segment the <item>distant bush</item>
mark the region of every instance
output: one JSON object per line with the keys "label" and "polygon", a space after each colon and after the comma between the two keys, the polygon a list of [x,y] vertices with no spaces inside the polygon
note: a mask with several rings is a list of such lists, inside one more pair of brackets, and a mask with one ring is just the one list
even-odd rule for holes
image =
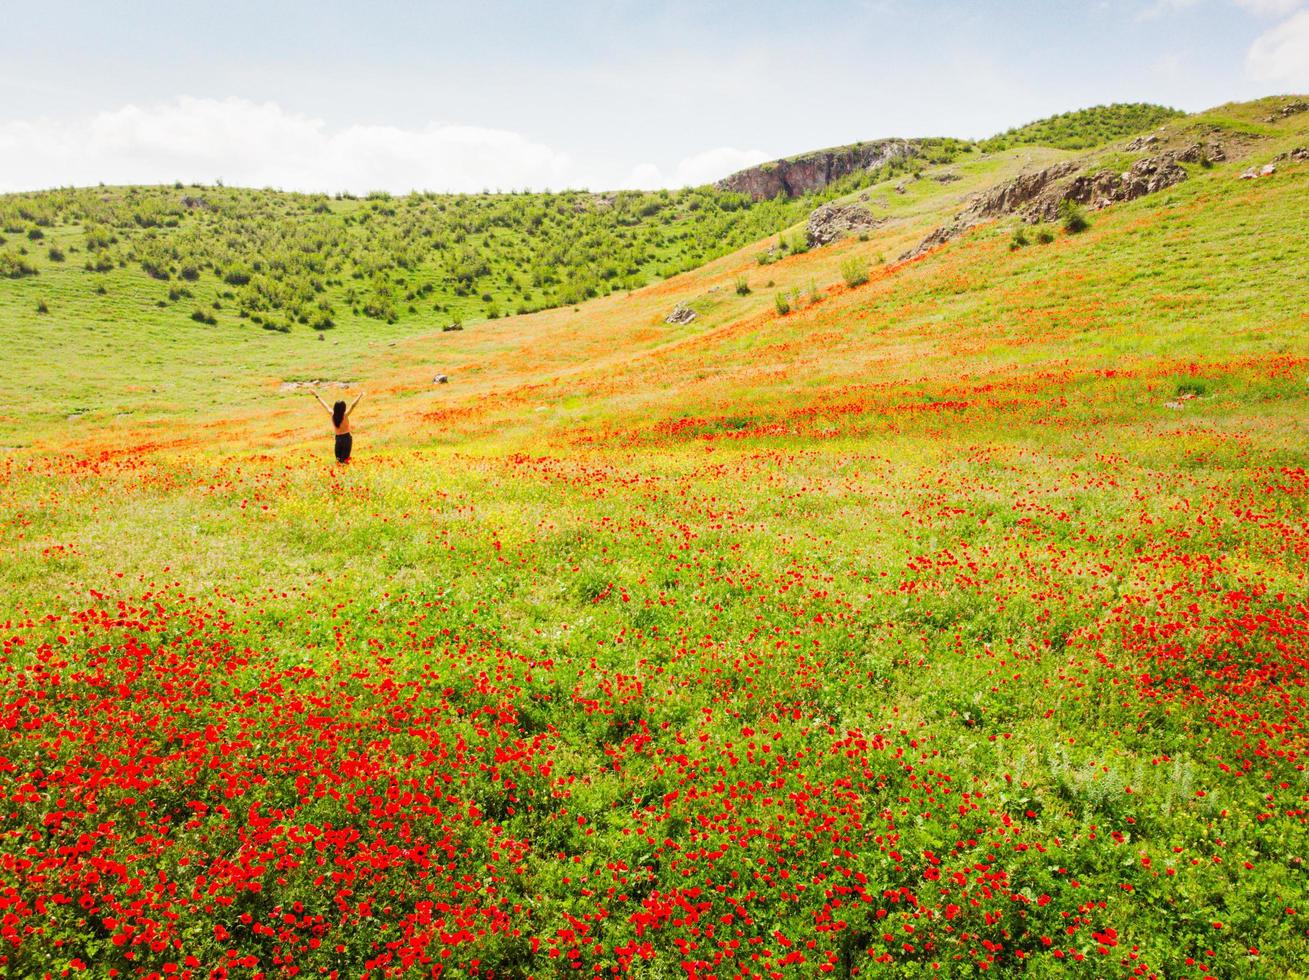
{"label": "distant bush", "polygon": [[15,279],[37,275],[38,270],[19,255],[12,252],[0,252],[0,278]]}
{"label": "distant bush", "polygon": [[1035,234],[1036,241],[1043,245],[1052,243],[1055,239],[1055,234],[1048,228],[1043,226],[1038,228]]}
{"label": "distant bush", "polygon": [[1074,201],[1066,199],[1060,204],[1060,214],[1063,227],[1068,233],[1073,234],[1081,233],[1090,227],[1090,223],[1082,206]]}
{"label": "distant bush", "polygon": [[1010,240],[1009,246],[1011,251],[1024,247],[1030,244],[1030,240],[1027,235],[1026,229],[1023,225],[1019,225],[1014,231]]}
{"label": "distant bush", "polygon": [[191,320],[208,325],[215,325],[217,321],[216,317],[211,313],[201,308],[197,308],[190,315]]}
{"label": "distant bush", "polygon": [[189,282],[195,282],[199,277],[200,273],[198,268],[192,264],[184,264],[178,273],[180,278]]}
{"label": "distant bush", "polygon": [[36,312],[39,314],[49,314],[49,308],[45,300],[46,299],[40,299],[36,306]]}
{"label": "distant bush", "polygon": [[774,299],[776,311],[780,315],[784,316],[790,313],[792,308],[788,294],[785,291],[776,293]]}
{"label": "distant bush", "polygon": [[825,294],[817,286],[815,280],[811,279],[808,286],[808,300],[810,304],[816,303],[825,298]]}
{"label": "distant bush", "polygon": [[735,282],[735,290],[738,295],[743,296],[751,294],[751,289],[745,276],[739,276]]}
{"label": "distant bush", "polygon": [[143,259],[140,264],[142,269],[152,278],[163,281],[170,279],[171,275],[168,269],[162,264],[153,259]]}
{"label": "distant bush", "polygon": [[44,238],[44,234],[40,228],[32,228],[27,235],[28,239],[32,241],[39,241]]}
{"label": "distant bush", "polygon": [[53,262],[63,262],[65,259],[65,254],[59,247],[51,245],[48,251],[48,257]]}
{"label": "distant bush", "polygon": [[867,261],[860,256],[850,256],[840,264],[841,274],[848,287],[853,288],[868,282],[869,277]]}

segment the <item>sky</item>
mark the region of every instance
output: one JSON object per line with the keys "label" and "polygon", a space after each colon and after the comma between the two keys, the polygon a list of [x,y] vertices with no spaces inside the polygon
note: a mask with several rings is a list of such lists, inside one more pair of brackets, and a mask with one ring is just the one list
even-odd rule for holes
{"label": "sky", "polygon": [[1309,0],[704,0],[649,2],[630,0],[403,2],[396,0],[229,0],[214,2],[123,0],[0,0],[0,192],[70,185],[191,182],[329,192],[656,188],[705,183],[754,163],[812,149],[889,136],[986,136],[1049,114],[1117,101],[1154,101],[1190,111],[1271,94],[1309,91]]}

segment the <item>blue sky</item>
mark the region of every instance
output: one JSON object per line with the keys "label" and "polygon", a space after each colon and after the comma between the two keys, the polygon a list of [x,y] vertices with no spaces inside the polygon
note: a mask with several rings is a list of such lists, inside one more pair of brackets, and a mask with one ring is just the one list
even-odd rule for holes
{"label": "blue sky", "polygon": [[1192,110],[1267,94],[1309,90],[1309,0],[1093,0],[1086,2],[835,0],[671,3],[601,0],[549,4],[484,0],[477,3],[317,2],[12,2],[2,0],[6,55],[0,62],[0,190],[104,182],[211,181],[312,190],[669,186],[712,179],[759,159],[889,134],[981,136],[1052,113],[1111,101],[1157,101]]}

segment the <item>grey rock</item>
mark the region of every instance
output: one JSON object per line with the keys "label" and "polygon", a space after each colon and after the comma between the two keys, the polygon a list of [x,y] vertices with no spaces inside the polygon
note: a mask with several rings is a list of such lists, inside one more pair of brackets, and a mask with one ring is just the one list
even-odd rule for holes
{"label": "grey rock", "polygon": [[883,223],[868,208],[858,204],[841,205],[829,203],[821,206],[811,213],[808,220],[806,234],[808,244],[812,247],[824,246],[839,240],[849,234],[869,231]]}
{"label": "grey rock", "polygon": [[697,316],[696,312],[683,302],[679,302],[672,311],[665,318],[664,322],[670,324],[687,324],[693,321]]}

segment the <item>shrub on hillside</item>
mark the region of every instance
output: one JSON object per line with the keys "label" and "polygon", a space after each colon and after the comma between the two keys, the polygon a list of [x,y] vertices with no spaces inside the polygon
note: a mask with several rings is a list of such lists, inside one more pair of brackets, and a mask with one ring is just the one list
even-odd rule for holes
{"label": "shrub on hillside", "polygon": [[784,291],[775,294],[774,302],[778,314],[784,316],[790,313],[792,308],[788,294]]}
{"label": "shrub on hillside", "polygon": [[869,278],[867,261],[862,256],[850,256],[842,262],[840,268],[841,274],[848,287],[854,288],[867,282]]}
{"label": "shrub on hillside", "polygon": [[1075,234],[1085,231],[1090,227],[1090,223],[1082,206],[1074,201],[1065,199],[1060,206],[1060,214],[1063,227],[1069,234]]}
{"label": "shrub on hillside", "polygon": [[745,276],[738,276],[735,282],[735,290],[738,295],[743,296],[751,294],[751,289]]}
{"label": "shrub on hillside", "polygon": [[38,270],[19,255],[12,252],[1,252],[0,257],[0,278],[18,279],[23,277],[36,275]]}
{"label": "shrub on hillside", "polygon": [[193,321],[209,325],[215,325],[218,321],[212,314],[202,308],[198,308],[191,313],[190,317]]}
{"label": "shrub on hillside", "polygon": [[1030,242],[1025,229],[1024,225],[1019,225],[1014,231],[1011,238],[1009,246],[1011,251],[1027,246]]}
{"label": "shrub on hillside", "polygon": [[1054,234],[1048,227],[1039,227],[1035,234],[1036,240],[1041,245],[1052,243],[1056,239]]}
{"label": "shrub on hillside", "polygon": [[65,259],[65,253],[59,247],[51,245],[48,251],[48,257],[53,262],[63,262]]}

